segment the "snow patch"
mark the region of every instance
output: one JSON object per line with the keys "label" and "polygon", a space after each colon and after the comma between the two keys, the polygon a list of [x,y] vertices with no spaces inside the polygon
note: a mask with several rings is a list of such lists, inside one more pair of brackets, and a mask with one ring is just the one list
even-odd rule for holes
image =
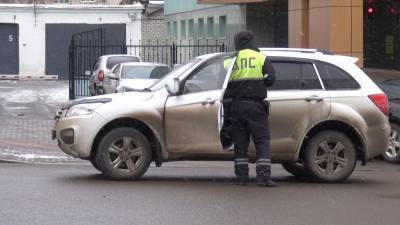
{"label": "snow patch", "polygon": [[49,88],[51,89],[35,90],[15,90],[10,92],[0,93],[0,98],[7,102],[20,103],[28,103],[32,102],[43,101],[47,103],[61,103],[67,101],[68,101],[68,88]]}

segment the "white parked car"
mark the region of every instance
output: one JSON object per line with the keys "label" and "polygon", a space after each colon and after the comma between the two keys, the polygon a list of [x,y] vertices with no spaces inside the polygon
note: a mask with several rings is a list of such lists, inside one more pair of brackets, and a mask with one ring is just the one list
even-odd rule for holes
{"label": "white parked car", "polygon": [[115,65],[120,63],[127,62],[139,62],[141,61],[140,57],[132,55],[103,55],[96,60],[94,67],[89,80],[89,91],[92,96],[104,94],[115,93],[115,86],[116,81],[108,77]]}
{"label": "white parked car", "polygon": [[108,77],[117,81],[115,85],[116,92],[121,92],[137,90],[147,88],[156,82],[165,75],[170,72],[171,68],[168,65],[156,63],[138,62],[132,63],[124,63],[118,64],[114,67],[112,72]]}

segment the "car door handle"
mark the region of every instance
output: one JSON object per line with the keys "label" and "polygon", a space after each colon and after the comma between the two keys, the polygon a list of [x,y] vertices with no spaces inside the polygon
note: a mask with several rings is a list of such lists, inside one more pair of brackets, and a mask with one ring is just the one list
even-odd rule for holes
{"label": "car door handle", "polygon": [[208,98],[201,102],[202,105],[212,104],[216,103],[214,102],[216,101],[210,98]]}
{"label": "car door handle", "polygon": [[309,97],[305,98],[305,101],[310,102],[319,102],[323,101],[323,97],[320,97],[316,95],[312,95]]}

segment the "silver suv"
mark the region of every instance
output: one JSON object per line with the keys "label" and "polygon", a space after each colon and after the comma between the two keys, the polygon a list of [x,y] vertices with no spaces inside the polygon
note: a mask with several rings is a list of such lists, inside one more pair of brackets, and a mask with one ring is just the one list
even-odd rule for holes
{"label": "silver suv", "polygon": [[[141,91],[121,93],[83,99],[70,102],[57,113],[56,129],[52,132],[63,152],[79,158],[90,160],[93,165],[107,177],[113,179],[138,179],[144,174],[153,160],[158,167],[163,162],[178,160],[233,160],[233,151],[224,150],[220,137],[220,133],[223,121],[223,106],[221,102],[233,65],[226,65],[227,59],[234,58],[235,53],[219,53],[196,57],[181,67],[171,72],[151,87]],[[325,54],[316,50],[302,49],[262,49],[262,53],[266,54],[272,61],[276,72],[277,80],[275,84],[268,92],[268,99],[271,104],[270,120],[271,138],[271,155],[273,163],[281,163],[286,170],[296,176],[306,176],[324,182],[336,182],[346,179],[353,171],[358,160],[364,165],[368,159],[381,154],[387,149],[390,130],[388,119],[388,104],[386,95],[354,64],[358,59],[344,56]],[[255,158],[255,150],[252,144],[250,151],[251,161]]]}
{"label": "silver suv", "polygon": [[89,79],[89,91],[91,96],[104,94],[115,93],[116,89],[116,79],[110,79],[109,75],[114,67],[115,66],[120,63],[129,62],[139,62],[141,61],[138,56],[128,55],[103,55],[96,60],[93,70]]}

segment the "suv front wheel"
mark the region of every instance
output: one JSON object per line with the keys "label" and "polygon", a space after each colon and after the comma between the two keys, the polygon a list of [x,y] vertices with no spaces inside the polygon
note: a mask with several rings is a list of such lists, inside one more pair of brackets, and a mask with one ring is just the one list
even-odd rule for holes
{"label": "suv front wheel", "polygon": [[150,145],[146,137],[136,129],[123,127],[114,129],[104,136],[98,146],[98,151],[96,155],[96,164],[106,177],[113,179],[138,179],[146,172],[150,165],[151,161],[151,150]]}
{"label": "suv front wheel", "polygon": [[338,182],[348,178],[354,170],[356,163],[356,151],[352,142],[347,135],[337,131],[323,131],[312,138],[306,147],[304,156],[305,166],[307,170],[317,181],[324,182]]}

